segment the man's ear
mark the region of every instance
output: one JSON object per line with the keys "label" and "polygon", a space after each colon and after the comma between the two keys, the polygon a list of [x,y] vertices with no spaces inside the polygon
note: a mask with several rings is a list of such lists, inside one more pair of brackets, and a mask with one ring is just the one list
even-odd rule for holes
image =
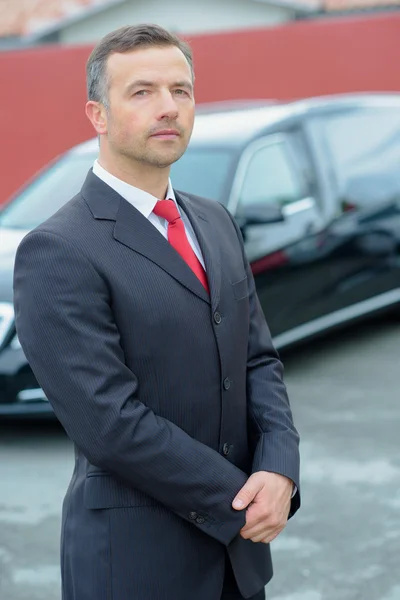
{"label": "man's ear", "polygon": [[88,101],[85,108],[86,115],[92,124],[94,128],[98,135],[105,134],[107,133],[107,115],[106,110],[103,104],[99,102],[93,101]]}

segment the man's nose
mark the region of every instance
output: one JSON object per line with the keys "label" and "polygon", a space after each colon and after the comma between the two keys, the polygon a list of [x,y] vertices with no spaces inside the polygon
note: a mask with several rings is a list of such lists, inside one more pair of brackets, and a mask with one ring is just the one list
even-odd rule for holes
{"label": "man's nose", "polygon": [[172,119],[176,119],[179,113],[177,104],[176,100],[170,91],[166,91],[161,94],[160,101],[160,106],[159,119],[167,118]]}

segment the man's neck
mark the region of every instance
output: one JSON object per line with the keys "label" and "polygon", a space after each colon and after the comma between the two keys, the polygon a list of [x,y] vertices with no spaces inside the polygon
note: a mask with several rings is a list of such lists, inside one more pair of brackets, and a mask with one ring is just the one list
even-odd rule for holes
{"label": "man's neck", "polygon": [[107,160],[105,157],[100,155],[98,161],[101,167],[117,178],[135,187],[145,191],[157,198],[164,199],[167,192],[169,181],[170,168],[161,169],[144,165],[140,165],[135,168],[130,163],[129,165]]}

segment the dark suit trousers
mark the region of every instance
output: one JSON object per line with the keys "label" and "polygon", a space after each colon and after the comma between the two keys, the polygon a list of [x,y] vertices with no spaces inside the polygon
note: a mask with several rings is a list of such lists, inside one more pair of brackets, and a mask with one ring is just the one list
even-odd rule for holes
{"label": "dark suit trousers", "polygon": [[[237,586],[231,566],[230,561],[226,559],[225,564],[225,573],[223,589],[222,593],[221,600],[243,600],[243,597],[239,591]],[[259,593],[247,600],[265,600],[265,592],[263,588]]]}

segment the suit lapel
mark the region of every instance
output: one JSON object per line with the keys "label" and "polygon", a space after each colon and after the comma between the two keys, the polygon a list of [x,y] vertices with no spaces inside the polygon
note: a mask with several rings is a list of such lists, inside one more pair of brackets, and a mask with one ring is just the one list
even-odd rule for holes
{"label": "suit lapel", "polygon": [[114,239],[147,258],[159,266],[197,296],[209,303],[210,297],[196,276],[187,264],[162,235],[141,213],[109,186],[90,171],[82,189],[82,194],[96,219],[105,219],[115,221],[114,232]]}
{"label": "suit lapel", "polygon": [[177,201],[188,217],[198,240],[205,264],[210,291],[211,304],[214,311],[219,303],[220,296],[221,280],[221,270],[219,246],[217,242],[218,236],[207,216],[199,210],[195,202],[190,199],[187,195],[175,191]]}
{"label": "suit lapel", "polygon": [[121,200],[114,230],[114,238],[135,251],[145,256],[163,269],[187,288],[205,301],[209,302],[209,296],[199,280],[187,264],[157,229],[144,216],[125,200],[121,198]]}

